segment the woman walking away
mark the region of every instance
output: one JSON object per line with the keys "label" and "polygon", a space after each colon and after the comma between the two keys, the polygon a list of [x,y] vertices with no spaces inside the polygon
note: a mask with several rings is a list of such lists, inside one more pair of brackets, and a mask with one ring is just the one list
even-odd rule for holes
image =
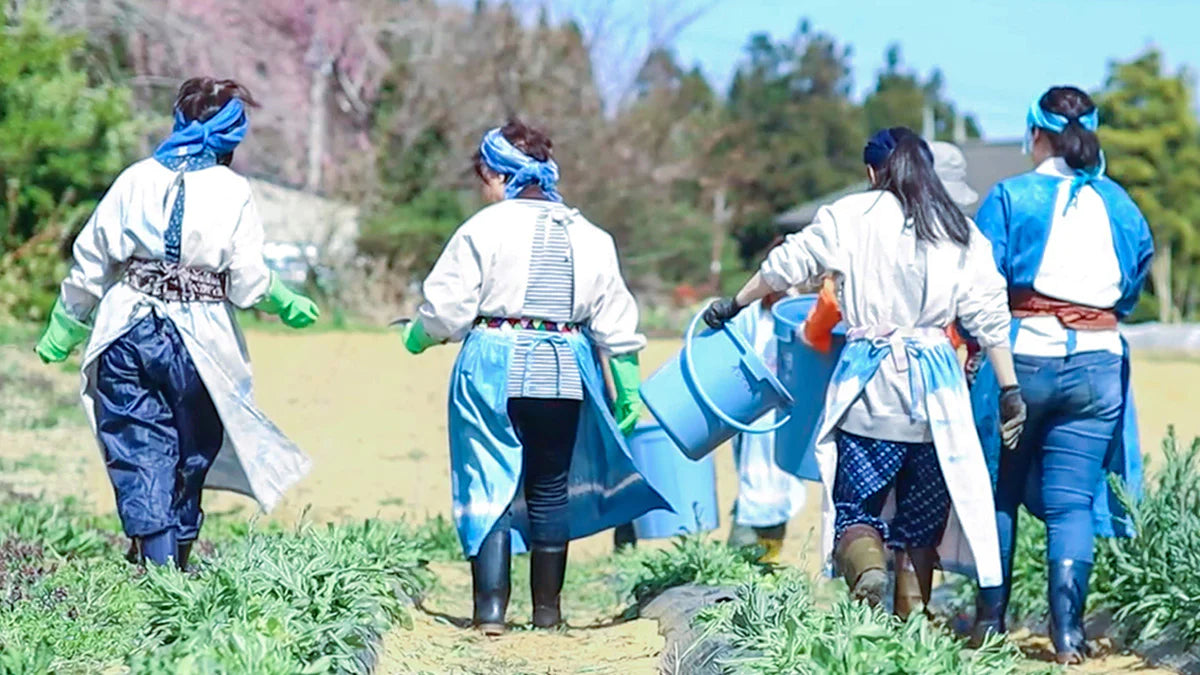
{"label": "woman walking away", "polygon": [[[1029,408],[1028,428],[1015,452],[1001,453],[995,499],[1005,584],[979,591],[976,636],[1004,629],[1019,504],[1023,501],[1047,523],[1051,633],[1060,663],[1079,663],[1087,652],[1082,620],[1093,557],[1093,534],[1131,536],[1130,524],[1107,489],[1106,473],[1117,472],[1136,495],[1140,492],[1140,460],[1136,439],[1136,422],[1130,390],[1128,349],[1117,329],[1118,321],[1135,307],[1153,254],[1151,232],[1138,208],[1118,184],[1104,176],[1105,161],[1095,132],[1098,124],[1097,109],[1085,92],[1073,87],[1053,87],[1032,104],[1027,115],[1028,141],[1037,169],[1000,182],[986,198],[977,215],[979,227],[992,243],[996,266],[1007,279],[1014,322],[1012,343],[1017,374]],[[975,387],[991,381],[981,372]]]}
{"label": "woman walking away", "polygon": [[[833,376],[817,436],[817,456],[825,489],[824,557],[832,555],[855,596],[876,605],[888,584],[883,544],[907,553],[918,573],[923,598],[927,603],[940,542],[957,545],[959,539],[944,530],[963,530],[969,550],[942,549],[942,561],[955,562],[962,554],[972,559],[982,586],[999,585],[1001,578],[988,476],[975,432],[963,374],[944,330],[959,318],[986,346],[1006,388],[1004,403],[1005,432],[1011,440],[1019,433],[1024,413],[1006,341],[1010,320],[1001,278],[987,271],[989,261],[977,246],[982,239],[954,204],[935,175],[929,147],[909,129],[895,128],[877,132],[866,145],[863,157],[874,189],[844,198],[820,210],[815,221],[771,253],[758,272],[735,297],[716,301],[704,314],[709,326],[720,326],[747,305],[771,292],[816,281],[829,271],[839,280],[840,304],[850,330]],[[884,520],[883,505],[894,488],[895,516]]]}
{"label": "woman walking away", "polygon": [[[531,584],[534,626],[551,627],[561,624],[560,600],[569,541],[628,522],[649,510],[669,507],[635,470],[622,434],[634,427],[640,414],[638,353],[646,341],[637,331],[638,309],[622,278],[613,239],[563,202],[557,191],[558,171],[547,135],[516,120],[486,133],[474,161],[485,201],[494,202],[470,218],[454,234],[423,285],[424,303],[403,337],[407,349],[415,354],[444,341],[464,341],[450,381],[449,426],[455,520],[465,555],[471,560],[474,585],[474,624],[489,636],[502,633],[510,592],[510,553],[531,548]],[[609,408],[596,351],[608,357],[617,395],[614,414]]]}
{"label": "woman walking away", "polygon": [[309,470],[310,460],[254,406],[248,356],[232,309],[255,307],[278,314],[287,325],[298,328],[312,324],[319,314],[314,302],[287,289],[263,262],[263,230],[247,180],[229,168],[234,151],[248,130],[246,107],[256,105],[249,92],[235,81],[196,77],[183,83],[174,104],[174,131],[149,158],[132,165],[117,177],[74,243],[74,262],[36,351],[45,362],[63,361],[77,345],[88,342],[83,359],[83,402],[104,457],[123,527],[141,560],[184,567],[202,523],[201,487],[226,489],[252,496],[267,511]]}
{"label": "woman walking away", "polygon": [[[731,441],[738,474],[738,488],[729,540],[730,546],[758,545],[763,549],[763,562],[778,563],[786,533],[788,521],[805,506],[807,488],[804,482],[780,468],[775,460],[775,433],[739,434]],[[754,303],[731,321],[773,372],[776,368],[777,349],[772,311],[774,304],[790,295],[790,291],[774,292]],[[775,413],[769,413],[758,423],[768,424],[774,421]],[[771,248],[783,243],[780,237]]]}
{"label": "woman walking away", "polygon": [[[828,353],[832,348],[832,330],[843,319],[837,299],[837,284],[833,276],[826,274],[816,301],[805,322],[801,335],[804,341],[818,351]],[[929,143],[934,160],[934,171],[954,203],[962,209],[976,202],[979,195],[965,182],[966,161],[961,151],[953,144],[934,141]],[[921,576],[905,551],[899,550],[894,552],[893,566],[895,577],[894,583],[893,612],[903,620],[927,603]],[[956,351],[965,342],[956,329],[956,322],[945,329],[952,348]],[[985,259],[991,256],[990,246],[984,238],[980,237],[970,245],[986,249],[986,255],[980,254]],[[994,272],[988,266],[981,266],[980,272],[984,277],[980,284],[987,285]]]}

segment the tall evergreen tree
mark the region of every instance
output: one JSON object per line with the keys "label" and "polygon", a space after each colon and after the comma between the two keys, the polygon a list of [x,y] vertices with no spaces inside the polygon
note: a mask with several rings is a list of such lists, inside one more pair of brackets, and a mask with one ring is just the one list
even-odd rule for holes
{"label": "tall evergreen tree", "polygon": [[773,234],[772,218],[787,207],[842,188],[863,176],[859,155],[863,139],[861,109],[850,100],[850,48],[838,44],[834,37],[815,31],[804,21],[791,40],[775,43],[765,33],[751,37],[743,62],[733,80],[727,102],[730,122],[741,127],[736,140],[749,162],[732,198],[738,210],[735,222],[745,253],[752,254]]}
{"label": "tall evergreen tree", "polygon": [[1112,63],[1105,87],[1096,97],[1100,110],[1101,125],[1100,134],[1108,161],[1108,174],[1124,186],[1145,214],[1154,235],[1157,252],[1152,271],[1152,286],[1159,305],[1159,318],[1163,321],[1179,321],[1184,310],[1198,302],[1198,279],[1192,268],[1200,256],[1200,127],[1197,121],[1191,76],[1184,69],[1174,73],[1165,72],[1160,52],[1152,49],[1129,61]]}
{"label": "tall evergreen tree", "polygon": [[928,106],[933,114],[935,140],[955,141],[954,127],[960,114],[964,115],[963,128],[966,138],[978,138],[981,134],[978,124],[973,116],[960,113],[944,95],[944,79],[940,71],[935,69],[929,78],[923,82],[916,72],[904,66],[899,45],[893,44],[887,49],[884,68],[879,72],[875,88],[864,100],[864,112],[868,132],[887,127],[906,126],[924,134],[924,109]]}

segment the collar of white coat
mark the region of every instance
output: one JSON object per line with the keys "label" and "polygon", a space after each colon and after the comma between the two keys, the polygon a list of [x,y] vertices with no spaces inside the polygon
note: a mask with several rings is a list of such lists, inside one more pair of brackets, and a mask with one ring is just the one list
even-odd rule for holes
{"label": "collar of white coat", "polygon": [[542,200],[516,198],[509,200],[503,200],[507,203],[547,211],[554,220],[562,224],[569,224],[580,213],[579,209],[561,203]]}
{"label": "collar of white coat", "polygon": [[1075,171],[1069,166],[1064,158],[1057,156],[1046,159],[1034,169],[1036,173],[1060,178],[1073,179],[1075,176]]}

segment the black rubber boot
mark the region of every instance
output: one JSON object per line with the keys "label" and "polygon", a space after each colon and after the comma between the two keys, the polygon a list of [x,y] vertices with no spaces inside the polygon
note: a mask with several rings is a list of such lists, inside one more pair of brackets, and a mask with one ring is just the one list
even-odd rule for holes
{"label": "black rubber boot", "polygon": [[632,523],[628,523],[614,528],[614,550],[620,550],[627,547],[635,548],[637,544],[637,538],[636,531]]}
{"label": "black rubber boot", "polygon": [[507,528],[496,528],[484,540],[477,555],[471,561],[474,600],[473,625],[486,635],[501,635],[505,629],[505,617],[511,589],[511,530]]}
{"label": "black rubber boot", "polygon": [[1008,582],[1000,586],[979,589],[976,598],[976,615],[970,638],[970,646],[977,648],[982,645],[988,634],[998,634],[1002,635],[1006,633],[1006,616],[1009,593]]}
{"label": "black rubber boot", "polygon": [[1073,560],[1049,561],[1049,585],[1050,631],[1056,652],[1056,661],[1061,664],[1080,664],[1088,654],[1083,618],[1092,564]]}
{"label": "black rubber boot", "polygon": [[560,600],[565,576],[567,556],[567,544],[555,547],[536,546],[532,549],[530,562],[531,590],[533,611],[532,618],[534,626],[540,628],[551,628],[559,626],[562,622]]}
{"label": "black rubber boot", "polygon": [[194,541],[187,541],[185,542],[178,542],[177,546],[176,563],[178,567],[181,571],[188,571],[188,564]]}

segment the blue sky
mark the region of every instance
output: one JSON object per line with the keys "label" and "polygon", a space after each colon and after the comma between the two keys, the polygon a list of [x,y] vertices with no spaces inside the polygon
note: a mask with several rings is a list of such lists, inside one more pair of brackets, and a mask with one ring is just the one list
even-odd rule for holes
{"label": "blue sky", "polygon": [[[1053,84],[1074,84],[1090,90],[1102,85],[1110,60],[1130,58],[1152,43],[1163,49],[1169,68],[1200,66],[1200,0],[955,0],[791,0],[677,0],[675,9],[714,5],[680,34],[674,47],[683,64],[699,63],[714,82],[725,87],[750,34],[764,31],[779,39],[790,38],[802,17],[807,17],[815,29],[827,32],[853,47],[854,86],[860,94],[872,85],[889,43],[899,42],[907,65],[924,74],[939,66],[945,75],[947,94],[960,108],[975,113],[989,139],[1018,138],[1023,134],[1024,111],[1034,96]],[[645,7],[668,5],[664,0],[611,0],[626,12],[647,11]]]}

